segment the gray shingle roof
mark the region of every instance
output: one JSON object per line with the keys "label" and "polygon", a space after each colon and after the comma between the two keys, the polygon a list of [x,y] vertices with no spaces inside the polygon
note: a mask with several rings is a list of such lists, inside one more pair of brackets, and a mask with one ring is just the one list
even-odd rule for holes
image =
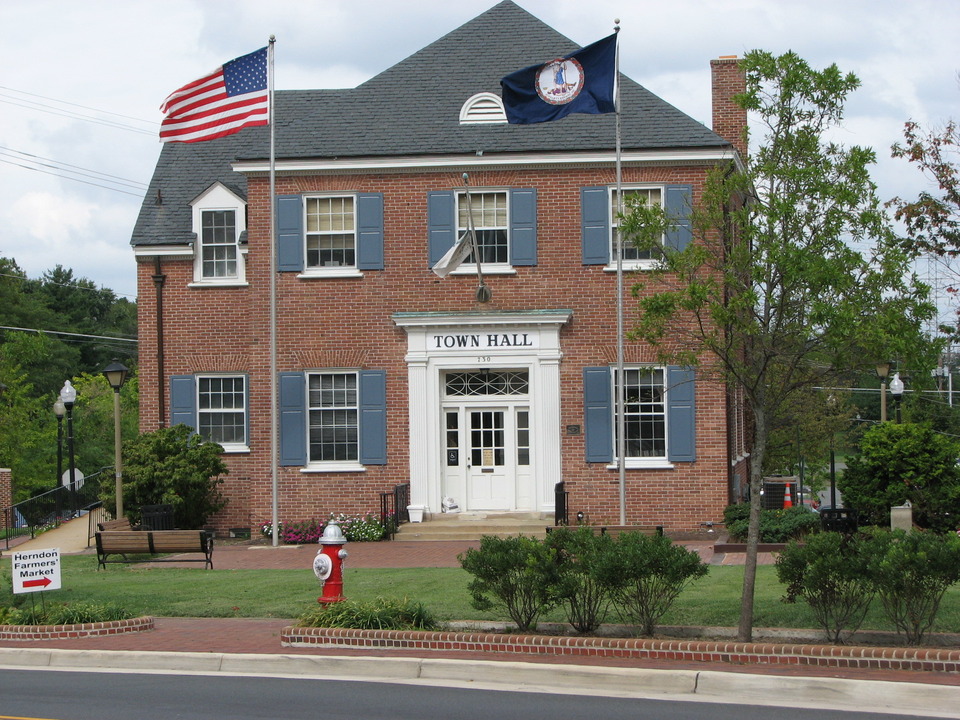
{"label": "gray shingle roof", "polygon": [[[519,126],[502,124],[459,125],[459,112],[464,102],[478,92],[500,93],[499,78],[515,70],[573,52],[579,46],[509,0],[504,1],[354,89],[277,91],[275,95],[276,159],[319,159],[475,153],[480,149],[486,154],[561,150],[582,151],[613,149],[615,134],[615,115],[572,115],[557,122]],[[244,197],[247,183],[229,167],[237,159],[266,159],[269,153],[268,128],[250,128],[228,137],[201,143],[165,143],[132,236],[132,245],[178,244],[191,241],[189,202],[218,179]],[[621,136],[623,149],[717,148],[730,145],[719,136],[626,77],[621,76]],[[164,200],[157,204],[158,191]]]}

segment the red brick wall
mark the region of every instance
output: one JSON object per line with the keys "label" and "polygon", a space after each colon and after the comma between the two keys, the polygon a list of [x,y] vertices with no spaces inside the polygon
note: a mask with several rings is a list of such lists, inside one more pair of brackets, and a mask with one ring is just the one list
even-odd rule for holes
{"label": "red brick wall", "polygon": [[[408,479],[410,437],[407,409],[406,333],[390,319],[395,311],[489,312],[540,309],[572,309],[572,319],[561,330],[561,427],[583,424],[582,367],[612,363],[616,356],[616,276],[598,266],[581,265],[580,187],[615,183],[614,170],[585,167],[573,169],[477,170],[470,172],[471,187],[538,187],[538,265],[516,268],[516,275],[487,277],[493,298],[486,306],[474,302],[475,276],[436,277],[427,266],[426,192],[462,187],[461,170],[367,175],[277,177],[277,194],[331,191],[384,192],[385,271],[364,271],[364,278],[302,279],[292,272],[277,275],[278,371],[328,367],[380,368],[387,372],[388,414],[388,465],[367,467],[365,473],[302,473],[298,467],[278,469],[280,518],[287,521],[321,517],[331,513],[377,511],[380,492]],[[249,179],[247,288],[193,288],[193,259],[164,258],[165,375],[218,371],[248,372],[251,427],[250,454],[225,456],[231,472],[223,488],[231,502],[215,521],[220,528],[254,525],[270,518],[272,488],[269,455],[269,283],[267,178]],[[722,386],[701,380],[697,386],[697,461],[666,470],[627,471],[627,523],[661,525],[671,530],[691,530],[704,521],[719,521],[727,496],[726,396]],[[573,514],[582,509],[595,522],[618,523],[619,489],[617,472],[584,460],[584,436],[562,434],[562,466]],[[159,416],[153,263],[140,264],[140,369],[142,430],[150,430],[167,421]],[[688,183],[699,199],[705,167],[624,167],[624,183]],[[631,342],[626,349],[627,362],[655,362],[653,349]],[[634,307],[629,278],[623,295],[628,328]]]}

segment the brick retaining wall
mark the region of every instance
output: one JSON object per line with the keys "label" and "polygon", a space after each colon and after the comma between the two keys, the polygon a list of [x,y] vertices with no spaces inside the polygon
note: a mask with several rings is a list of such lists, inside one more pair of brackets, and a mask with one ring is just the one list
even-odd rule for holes
{"label": "brick retaining wall", "polygon": [[148,630],[153,630],[155,626],[153,617],[140,617],[116,621],[76,624],[54,625],[0,625],[0,640],[33,641],[113,635],[124,633]]}
{"label": "brick retaining wall", "polygon": [[727,662],[733,664],[782,664],[828,668],[882,669],[948,672],[960,672],[960,650],[929,648],[904,648],[802,644],[746,643],[723,641],[689,641],[662,639],[583,637],[486,633],[368,630],[296,627],[290,626],[281,631],[281,644],[286,647],[380,648],[443,651],[598,657],[611,657],[713,662]]}

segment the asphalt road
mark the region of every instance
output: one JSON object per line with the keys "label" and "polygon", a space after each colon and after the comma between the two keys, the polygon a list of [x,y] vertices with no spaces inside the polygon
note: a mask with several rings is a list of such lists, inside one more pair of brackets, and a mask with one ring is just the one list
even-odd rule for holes
{"label": "asphalt road", "polygon": [[[637,698],[602,697],[402,684],[302,678],[161,674],[6,670],[0,673],[0,718],[60,720],[264,720],[333,717],[343,720],[422,720],[426,718],[456,718],[460,720],[508,720],[594,718],[609,720],[676,720],[694,718],[717,720],[769,720],[772,708],[752,705]],[[809,720],[816,718],[863,720],[878,718],[875,713],[801,708],[777,708],[776,720]],[[916,719],[916,715],[883,715],[894,720]]]}

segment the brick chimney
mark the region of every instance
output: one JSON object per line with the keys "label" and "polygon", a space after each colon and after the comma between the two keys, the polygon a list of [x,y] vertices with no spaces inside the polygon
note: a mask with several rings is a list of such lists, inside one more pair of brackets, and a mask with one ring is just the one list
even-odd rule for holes
{"label": "brick chimney", "polygon": [[746,136],[747,116],[746,110],[738,106],[733,99],[736,94],[744,92],[746,88],[745,76],[739,67],[739,58],[735,56],[722,56],[711,61],[712,95],[712,115],[713,131],[721,137],[730,142],[744,158],[747,150]]}

